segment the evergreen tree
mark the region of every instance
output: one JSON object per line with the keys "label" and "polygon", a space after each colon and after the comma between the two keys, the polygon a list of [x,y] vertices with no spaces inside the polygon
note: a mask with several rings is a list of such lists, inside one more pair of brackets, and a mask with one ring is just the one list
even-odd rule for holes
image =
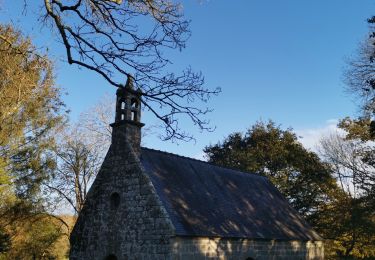
{"label": "evergreen tree", "polygon": [[55,162],[51,152],[54,145],[54,132],[63,120],[62,111],[63,106],[58,89],[54,87],[52,65],[47,57],[37,53],[30,40],[22,36],[20,32],[9,26],[0,25],[0,150],[0,235],[1,251],[14,250],[14,238],[19,235],[21,223],[34,218],[38,215],[46,213],[45,205],[46,201],[42,193],[42,183],[51,177],[55,166]]}

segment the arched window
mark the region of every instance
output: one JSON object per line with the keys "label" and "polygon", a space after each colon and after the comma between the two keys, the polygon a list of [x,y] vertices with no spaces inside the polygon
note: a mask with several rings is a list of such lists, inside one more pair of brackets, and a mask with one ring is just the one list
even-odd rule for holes
{"label": "arched window", "polygon": [[131,108],[134,109],[138,109],[139,104],[137,99],[136,98],[132,98],[131,101]]}
{"label": "arched window", "polygon": [[110,199],[110,206],[111,210],[114,210],[118,208],[120,204],[120,195],[116,192],[115,192],[111,194]]}
{"label": "arched window", "polygon": [[108,255],[105,259],[106,260],[117,260],[117,257],[113,254]]}
{"label": "arched window", "polygon": [[137,121],[138,120],[137,117],[137,111],[131,111],[131,120],[133,121]]}
{"label": "arched window", "polygon": [[117,100],[116,107],[117,105],[116,112],[116,120],[121,121],[125,120],[126,107],[126,103],[124,98],[120,98]]}
{"label": "arched window", "polygon": [[131,101],[131,120],[133,121],[137,121],[139,120],[138,116],[139,106],[139,102],[136,98],[132,98]]}

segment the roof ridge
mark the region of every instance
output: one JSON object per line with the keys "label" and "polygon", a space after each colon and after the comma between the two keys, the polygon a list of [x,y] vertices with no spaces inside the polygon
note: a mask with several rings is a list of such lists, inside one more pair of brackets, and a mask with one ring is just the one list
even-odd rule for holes
{"label": "roof ridge", "polygon": [[208,164],[213,166],[225,169],[233,170],[234,171],[243,173],[248,174],[250,174],[267,179],[268,181],[268,178],[259,174],[252,172],[244,171],[237,169],[233,167],[222,166],[211,162],[205,161],[198,159],[185,156],[169,152],[151,148],[146,147],[142,146],[141,149],[144,149],[160,153],[178,157],[190,160]]}

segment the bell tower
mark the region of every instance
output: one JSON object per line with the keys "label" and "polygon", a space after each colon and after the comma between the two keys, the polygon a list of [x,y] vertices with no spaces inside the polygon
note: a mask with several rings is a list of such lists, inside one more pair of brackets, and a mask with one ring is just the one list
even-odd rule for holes
{"label": "bell tower", "polygon": [[145,125],[140,122],[141,118],[141,99],[142,93],[140,89],[135,90],[134,87],[133,78],[129,75],[125,87],[119,87],[116,92],[116,109],[115,122],[111,124],[112,129],[112,144],[120,144],[125,141],[129,142],[133,148],[134,152],[139,156],[140,151],[141,135],[141,128]]}

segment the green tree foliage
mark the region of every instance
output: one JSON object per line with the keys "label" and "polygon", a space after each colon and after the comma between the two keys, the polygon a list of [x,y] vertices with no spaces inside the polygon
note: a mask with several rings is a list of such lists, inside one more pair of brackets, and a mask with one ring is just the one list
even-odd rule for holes
{"label": "green tree foliage", "polygon": [[[54,131],[61,123],[63,119],[61,111],[63,107],[58,89],[53,86],[52,64],[46,57],[38,54],[29,39],[22,37],[21,33],[10,26],[0,25],[0,151],[0,242],[2,251],[15,249],[16,238],[20,227],[24,221],[29,221],[39,214],[45,214],[45,200],[42,194],[42,183],[48,180],[55,167],[55,162],[50,149],[54,146]],[[34,242],[37,243],[33,234]]]}
{"label": "green tree foliage", "polygon": [[[27,196],[37,192],[39,184],[46,176],[53,163],[46,152],[53,143],[53,136],[50,135],[52,130],[61,122],[60,109],[62,105],[59,92],[53,85],[52,65],[47,58],[39,55],[33,54],[34,48],[28,39],[23,39],[20,33],[14,30],[9,26],[0,26],[1,37],[0,42],[0,104],[0,141],[1,175],[1,179],[4,184],[10,180],[12,184],[16,183],[15,187],[18,194]],[[12,174],[7,176],[4,174]]]}
{"label": "green tree foliage", "polygon": [[283,130],[271,121],[267,123],[259,122],[247,130],[246,134],[236,133],[230,135],[223,142],[206,147],[204,151],[208,155],[208,161],[221,165],[259,174],[268,177],[272,182],[290,202],[293,207],[306,217],[311,220],[315,219],[322,201],[326,200],[326,191],[335,187],[334,181],[330,174],[330,168],[320,160],[316,154],[307,150],[298,142],[297,137],[291,129]]}
{"label": "green tree foliage", "polygon": [[67,236],[65,227],[62,222],[48,215],[39,214],[34,216],[28,216],[27,218],[19,219],[11,224],[12,245],[5,254],[0,254],[0,260],[11,259],[33,260],[40,259],[65,259],[67,252],[65,247],[65,251],[61,251],[53,245],[57,242]]}
{"label": "green tree foliage", "polygon": [[8,234],[3,230],[1,230],[0,233],[0,256],[1,254],[2,253],[8,251],[10,247],[10,238],[9,234]]}
{"label": "green tree foliage", "polygon": [[375,254],[374,239],[374,214],[369,206],[366,198],[354,198],[342,190],[338,190],[330,196],[330,200],[320,206],[319,221],[315,222],[314,228],[325,238],[325,253],[326,259],[373,259]]}

